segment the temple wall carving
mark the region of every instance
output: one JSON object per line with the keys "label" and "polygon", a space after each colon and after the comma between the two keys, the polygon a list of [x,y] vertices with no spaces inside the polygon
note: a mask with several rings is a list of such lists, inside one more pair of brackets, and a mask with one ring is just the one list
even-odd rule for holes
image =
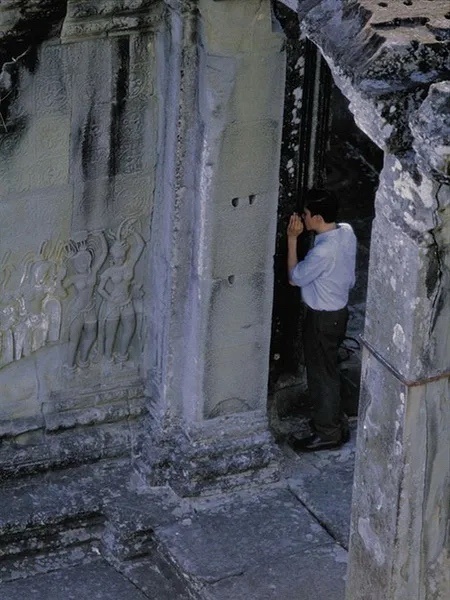
{"label": "temple wall carving", "polygon": [[[274,451],[267,428],[266,401],[273,279],[272,258],[275,231],[285,62],[284,37],[273,15],[270,0],[239,0],[233,3],[208,0],[124,0],[118,3],[101,0],[13,0],[0,9],[0,113],[0,286],[2,291],[0,307],[0,468],[12,473],[48,468],[55,464],[113,455],[138,446],[139,467],[157,482],[174,473],[183,489],[195,490],[203,485],[188,474],[203,462],[209,445],[202,445],[200,454],[188,440],[220,440],[224,422],[233,423],[234,448],[229,446],[229,457],[242,472],[252,465],[275,472]],[[183,461],[167,461],[164,452],[182,452]],[[222,473],[220,456],[210,466]]]}
{"label": "temple wall carving", "polygon": [[98,13],[95,31],[88,33],[78,24],[82,16],[71,6],[62,39],[56,36],[24,52],[9,69],[9,88],[2,92],[0,132],[0,212],[2,223],[0,242],[0,387],[0,420],[3,424],[35,419],[61,390],[81,391],[89,396],[90,390],[140,381],[146,322],[144,299],[149,296],[145,267],[154,189],[159,124],[158,105],[155,94],[155,35],[151,28],[157,20],[157,13],[148,17],[149,27],[132,27],[131,16],[123,22],[114,20],[115,37],[107,38],[103,18],[112,24],[112,16]]}
{"label": "temple wall carving", "polygon": [[108,231],[109,245],[104,231],[89,233],[85,240],[62,242],[44,242],[38,254],[27,253],[17,266],[10,263],[8,251],[3,258],[2,265],[1,344],[0,363],[2,367],[26,357],[52,343],[68,342],[67,356],[63,364],[70,369],[88,367],[94,344],[96,343],[96,354],[106,357],[109,361],[127,362],[132,338],[135,334],[142,338],[142,315],[143,283],[136,280],[136,267],[146,243],[136,229],[136,219],[130,218],[120,224],[117,232]]}

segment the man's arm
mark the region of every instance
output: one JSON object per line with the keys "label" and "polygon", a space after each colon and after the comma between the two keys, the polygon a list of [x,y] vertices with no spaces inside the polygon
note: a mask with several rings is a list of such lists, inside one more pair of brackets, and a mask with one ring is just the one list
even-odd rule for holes
{"label": "man's arm", "polygon": [[288,252],[287,263],[289,283],[292,285],[297,285],[291,281],[291,273],[298,263],[297,246],[297,240],[298,236],[302,233],[304,228],[303,223],[300,217],[295,212],[291,217],[289,223],[287,231],[288,248]]}
{"label": "man's arm", "polygon": [[330,263],[330,257],[323,254],[315,248],[313,248],[307,253],[306,257],[293,268],[289,275],[291,285],[294,285],[299,287],[303,287],[310,284],[324,272]]}

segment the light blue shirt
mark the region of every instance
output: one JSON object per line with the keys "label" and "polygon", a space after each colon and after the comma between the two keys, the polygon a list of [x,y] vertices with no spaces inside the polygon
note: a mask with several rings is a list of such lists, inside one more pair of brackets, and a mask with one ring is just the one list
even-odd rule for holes
{"label": "light blue shirt", "polygon": [[336,229],[316,235],[314,246],[307,254],[304,259],[298,263],[290,273],[290,281],[295,285],[301,287],[303,300],[308,307],[317,310],[338,310],[345,307],[348,302],[349,291],[355,284],[356,238],[351,226],[346,223],[338,223]]}

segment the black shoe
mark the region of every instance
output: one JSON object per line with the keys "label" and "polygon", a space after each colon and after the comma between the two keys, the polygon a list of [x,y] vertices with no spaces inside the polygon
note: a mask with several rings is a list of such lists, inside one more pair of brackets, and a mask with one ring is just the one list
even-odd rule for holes
{"label": "black shoe", "polygon": [[323,450],[335,449],[341,447],[344,442],[341,440],[337,441],[333,440],[327,440],[322,438],[317,434],[313,434],[313,435],[303,439],[304,440],[296,440],[294,445],[294,449],[306,452],[314,451]]}
{"label": "black shoe", "polygon": [[[347,443],[350,439],[350,430],[348,426],[349,425],[343,425],[341,428],[341,438],[342,444],[343,444]],[[311,430],[311,435],[315,434],[316,433],[318,434],[316,427],[315,427],[313,419],[310,419],[308,422],[310,430]]]}

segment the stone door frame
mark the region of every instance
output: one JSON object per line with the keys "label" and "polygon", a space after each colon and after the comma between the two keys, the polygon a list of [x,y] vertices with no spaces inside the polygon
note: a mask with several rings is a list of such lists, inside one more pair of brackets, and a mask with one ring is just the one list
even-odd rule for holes
{"label": "stone door frame", "polygon": [[[359,128],[386,153],[375,203],[365,328],[359,424],[352,510],[347,600],[444,598],[449,588],[449,562],[448,545],[450,454],[449,448],[450,376],[450,203],[449,92],[443,56],[448,56],[448,48],[438,46],[449,20],[417,1],[413,18],[415,42],[402,38],[406,7],[392,8],[390,23],[379,14],[388,3],[380,3],[374,8],[364,1],[352,12],[345,2],[317,2],[298,2],[298,10],[304,34],[317,45],[330,67],[335,82],[350,102],[351,111]],[[421,53],[428,56],[430,73],[419,64]]]}

